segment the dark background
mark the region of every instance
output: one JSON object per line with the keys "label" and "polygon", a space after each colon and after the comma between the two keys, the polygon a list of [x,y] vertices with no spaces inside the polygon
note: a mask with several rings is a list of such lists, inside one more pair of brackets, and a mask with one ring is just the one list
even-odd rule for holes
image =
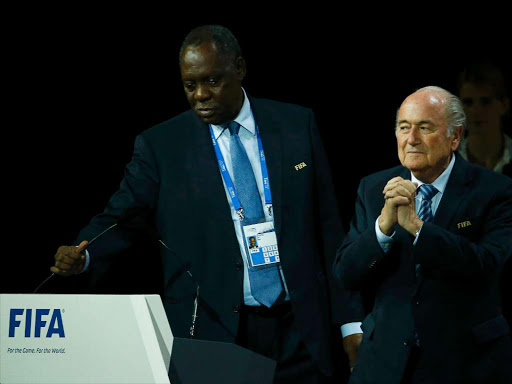
{"label": "dark background", "polygon": [[[396,110],[403,99],[417,88],[428,85],[438,85],[455,92],[456,76],[466,61],[474,57],[490,56],[502,66],[510,84],[509,31],[499,23],[472,30],[467,23],[453,23],[449,20],[406,18],[370,19],[357,14],[305,14],[300,17],[270,18],[266,15],[252,18],[250,9],[245,11],[244,22],[232,17],[200,17],[184,14],[170,14],[156,9],[149,13],[132,10],[46,9],[5,13],[3,18],[10,22],[5,30],[3,82],[4,86],[3,157],[4,230],[0,285],[0,292],[30,293],[47,276],[57,247],[74,241],[76,235],[92,216],[100,212],[122,178],[124,166],[130,159],[135,135],[188,109],[180,81],[177,54],[183,38],[192,27],[208,23],[227,25],[239,39],[248,67],[245,89],[252,95],[304,105],[314,109],[330,162],[346,230],[352,215],[357,187],[361,177],[398,164],[393,128]],[[131,274],[112,274],[110,284],[120,292],[149,293],[155,286],[145,285],[158,268],[157,260],[141,253],[121,263],[120,270],[131,270]],[[69,282],[52,285],[53,292],[71,292]]]}
{"label": "dark background", "polygon": [[[245,9],[231,9],[231,15],[216,16],[223,13],[217,9],[208,16],[198,16],[199,4],[191,3],[191,9],[170,11],[156,8],[96,7],[74,3],[73,7],[21,5],[19,9],[3,9],[0,26],[2,34],[2,155],[3,231],[0,261],[0,293],[31,293],[48,275],[58,245],[72,244],[80,229],[96,214],[100,213],[122,178],[125,164],[130,161],[135,135],[188,109],[179,76],[178,51],[184,36],[195,26],[214,23],[228,26],[238,39],[248,66],[248,74],[243,86],[251,95],[304,105],[314,110],[329,158],[342,217],[347,231],[353,211],[357,187],[361,177],[398,164],[393,128],[396,110],[404,98],[418,88],[428,85],[438,85],[455,92],[457,72],[472,58],[489,56],[503,67],[511,91],[510,31],[507,20],[499,20],[500,10],[483,11],[479,8],[472,18],[458,13],[452,17],[437,11],[428,16],[427,4],[422,11],[405,10],[399,14],[387,7],[380,9],[361,3],[361,10],[315,10],[312,3],[302,10],[297,4],[291,9],[276,15],[276,9],[268,5],[261,11],[259,4],[247,3]],[[159,291],[159,262],[153,249],[141,247],[124,256],[96,287],[96,293],[153,293]],[[56,276],[42,288],[42,292],[65,293],[89,293],[88,279],[82,275],[67,279]]]}

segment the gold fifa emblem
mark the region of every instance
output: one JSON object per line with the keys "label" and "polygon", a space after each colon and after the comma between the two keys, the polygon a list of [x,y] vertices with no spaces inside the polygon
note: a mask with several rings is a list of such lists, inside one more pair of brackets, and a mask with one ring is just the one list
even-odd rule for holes
{"label": "gold fifa emblem", "polygon": [[467,227],[472,225],[470,221],[468,220],[466,221],[464,221],[457,224],[457,228],[459,229]]}
{"label": "gold fifa emblem", "polygon": [[295,168],[297,171],[307,166],[305,162],[302,162],[296,165],[295,164]]}

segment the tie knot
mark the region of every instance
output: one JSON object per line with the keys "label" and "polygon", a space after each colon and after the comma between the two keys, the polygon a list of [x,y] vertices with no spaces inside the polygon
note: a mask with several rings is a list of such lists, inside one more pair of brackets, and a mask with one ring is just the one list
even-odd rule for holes
{"label": "tie knot", "polygon": [[228,123],[227,128],[229,129],[230,133],[230,135],[238,135],[240,127],[239,123],[238,123],[235,121],[230,121],[232,122]]}
{"label": "tie knot", "polygon": [[436,195],[438,191],[437,188],[430,184],[423,184],[418,188],[418,192],[422,195],[425,200],[429,200],[429,201]]}

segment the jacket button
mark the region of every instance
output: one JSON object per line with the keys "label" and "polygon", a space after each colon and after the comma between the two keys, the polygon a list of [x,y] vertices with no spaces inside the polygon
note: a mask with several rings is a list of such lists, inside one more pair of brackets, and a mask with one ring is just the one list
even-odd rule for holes
{"label": "jacket button", "polygon": [[233,312],[235,313],[239,313],[240,311],[240,305],[237,305],[233,307]]}
{"label": "jacket button", "polygon": [[242,269],[242,264],[241,262],[237,262],[236,264],[235,262],[235,269],[238,271]]}
{"label": "jacket button", "polygon": [[409,344],[409,340],[405,340],[403,344],[405,345],[403,346],[408,346]]}

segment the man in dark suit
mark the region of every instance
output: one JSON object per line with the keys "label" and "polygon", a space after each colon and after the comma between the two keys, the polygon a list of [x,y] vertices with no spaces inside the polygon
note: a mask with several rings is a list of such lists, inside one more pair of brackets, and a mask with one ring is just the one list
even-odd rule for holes
{"label": "man in dark suit", "polygon": [[[163,301],[174,336],[188,337],[198,287],[184,271],[189,270],[200,288],[195,336],[202,339],[234,342],[278,361],[276,379],[278,383],[321,383],[333,373],[331,324],[345,324],[360,321],[362,312],[358,295],[335,291],[328,278],[336,247],[343,235],[327,162],[312,111],[299,106],[249,97],[240,86],[247,69],[235,37],[226,29],[217,25],[196,28],[186,37],[180,52],[180,69],[185,92],[192,109],[141,134],[136,139],[134,153],[118,192],[112,196],[103,214],[98,216],[79,234],[76,247],[59,247],[53,272],[68,275],[86,268],[89,274],[102,269],[110,260],[133,243],[142,217],[148,226],[153,227],[163,241],[162,253],[165,289]],[[262,267],[254,264],[247,233],[259,226],[259,251],[266,247],[269,256]],[[82,251],[88,240],[116,221],[125,219],[136,211],[138,216],[126,226],[119,226],[90,245],[88,258]],[[344,339],[344,347],[353,361],[361,335],[351,330]],[[265,282],[254,276],[264,272]]]}
{"label": "man in dark suit", "polygon": [[512,180],[466,162],[456,153],[463,131],[465,117],[460,101],[448,92],[438,87],[424,87],[406,98],[397,114],[396,133],[400,166],[362,178],[358,192],[355,215],[349,233],[338,251],[334,270],[347,289],[373,289],[375,296],[373,311],[363,321],[363,338],[350,383],[510,383],[512,379],[512,347],[508,325],[500,312],[499,279],[502,268],[512,249]]}

